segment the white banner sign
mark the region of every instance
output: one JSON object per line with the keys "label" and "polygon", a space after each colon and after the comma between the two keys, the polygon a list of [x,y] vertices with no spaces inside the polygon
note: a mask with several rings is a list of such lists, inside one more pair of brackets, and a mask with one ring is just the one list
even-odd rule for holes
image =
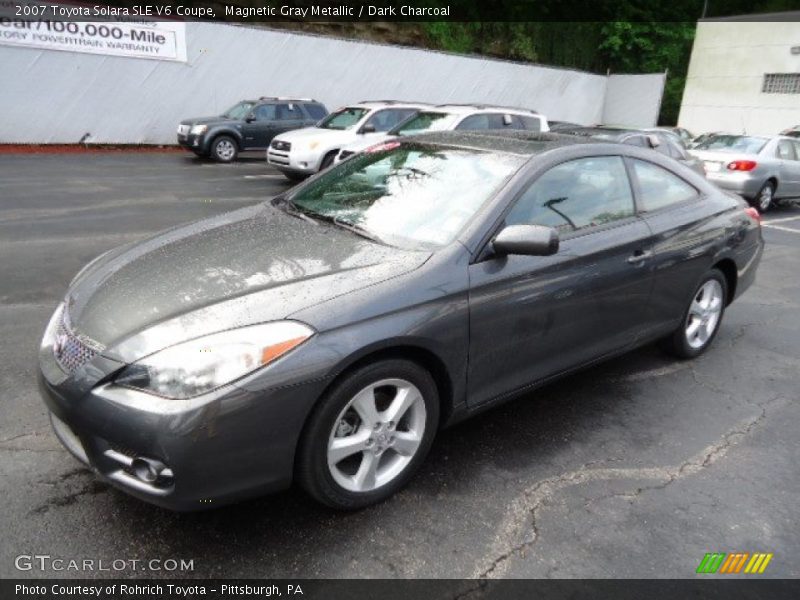
{"label": "white banner sign", "polygon": [[22,7],[35,7],[36,3],[23,4],[9,0],[0,0],[0,45],[118,56],[158,60],[186,62],[185,24],[179,21],[109,20],[92,22],[61,20],[39,15],[23,14]]}

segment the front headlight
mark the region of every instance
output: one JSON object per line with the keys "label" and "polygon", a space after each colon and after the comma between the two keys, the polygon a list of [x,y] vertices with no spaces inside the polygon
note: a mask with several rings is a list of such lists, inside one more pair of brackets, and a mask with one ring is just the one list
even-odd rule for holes
{"label": "front headlight", "polygon": [[238,379],[274,361],[302,343],[315,333],[309,326],[293,321],[280,321],[235,329],[209,335],[169,347],[144,358],[124,368],[115,380],[116,384],[137,389],[171,399],[185,399],[205,393]]}
{"label": "front headlight", "polygon": [[198,135],[202,134],[206,132],[208,128],[207,125],[193,125],[190,130],[190,134],[197,135]]}

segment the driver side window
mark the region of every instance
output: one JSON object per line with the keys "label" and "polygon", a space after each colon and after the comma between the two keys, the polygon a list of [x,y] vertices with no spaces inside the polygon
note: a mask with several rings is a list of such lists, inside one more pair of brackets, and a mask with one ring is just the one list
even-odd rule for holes
{"label": "driver side window", "polygon": [[604,156],[578,159],[563,163],[552,168],[533,182],[517,201],[506,218],[506,225],[531,224],[553,227],[563,235],[590,229],[604,224],[634,216],[634,202],[628,177],[622,158],[617,156]]}

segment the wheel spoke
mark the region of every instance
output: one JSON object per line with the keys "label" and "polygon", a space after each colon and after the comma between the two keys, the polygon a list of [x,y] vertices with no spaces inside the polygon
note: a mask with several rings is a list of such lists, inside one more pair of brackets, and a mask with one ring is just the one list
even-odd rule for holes
{"label": "wheel spoke", "polygon": [[397,432],[395,435],[394,443],[391,447],[394,451],[403,456],[410,456],[414,454],[421,441],[421,436],[415,432],[412,431],[408,432]]}
{"label": "wheel spoke", "polygon": [[359,452],[363,452],[366,447],[366,442],[369,437],[370,431],[365,431],[356,434],[341,438],[334,438],[331,443],[328,450],[328,461],[331,466],[338,464],[342,460]]}
{"label": "wheel spoke", "polygon": [[405,387],[398,387],[396,395],[387,409],[381,416],[383,421],[392,421],[397,424],[407,411],[420,397],[415,388]]}
{"label": "wheel spoke", "polygon": [[705,344],[708,339],[709,339],[710,335],[709,328],[709,324],[705,323],[700,326],[697,332],[697,338],[701,344]]}
{"label": "wheel spoke", "polygon": [[374,387],[370,387],[363,390],[353,399],[352,404],[353,409],[357,412],[362,421],[369,427],[378,421],[378,413],[376,407],[374,391]]}
{"label": "wheel spoke", "polygon": [[365,491],[375,488],[377,468],[379,460],[377,456],[370,452],[365,452],[363,456],[360,466],[353,478],[357,489]]}
{"label": "wheel spoke", "polygon": [[691,340],[697,333],[702,324],[702,321],[699,317],[694,319],[686,329],[686,333],[687,339]]}

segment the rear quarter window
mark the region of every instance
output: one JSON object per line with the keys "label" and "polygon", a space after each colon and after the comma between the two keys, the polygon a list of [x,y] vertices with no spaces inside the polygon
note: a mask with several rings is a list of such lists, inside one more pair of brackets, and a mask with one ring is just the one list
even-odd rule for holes
{"label": "rear quarter window", "polygon": [[652,212],[670,206],[676,205],[696,198],[700,195],[694,187],[676,175],[655,164],[639,160],[632,159],[633,169],[639,188],[639,198],[643,212]]}
{"label": "rear quarter window", "polygon": [[318,120],[324,118],[328,113],[326,109],[322,105],[318,104],[305,104],[304,106],[306,111],[311,118]]}

